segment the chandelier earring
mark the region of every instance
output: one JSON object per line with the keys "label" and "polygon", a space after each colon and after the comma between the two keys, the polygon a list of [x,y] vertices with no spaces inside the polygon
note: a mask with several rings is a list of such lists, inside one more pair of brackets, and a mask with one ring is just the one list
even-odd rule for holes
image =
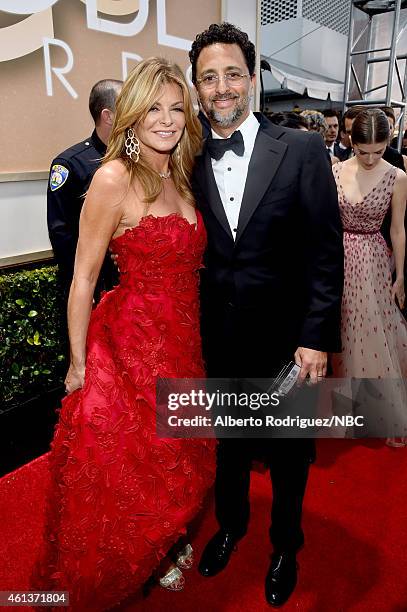
{"label": "chandelier earring", "polygon": [[140,154],[140,143],[135,134],[133,128],[128,128],[126,135],[127,137],[125,141],[125,145],[126,153],[130,159],[136,163],[138,163]]}

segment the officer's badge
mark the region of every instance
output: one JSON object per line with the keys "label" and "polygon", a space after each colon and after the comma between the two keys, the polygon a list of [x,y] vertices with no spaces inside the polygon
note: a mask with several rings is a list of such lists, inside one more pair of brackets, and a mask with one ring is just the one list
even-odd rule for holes
{"label": "officer's badge", "polygon": [[67,179],[69,174],[69,170],[65,167],[57,164],[52,166],[50,176],[50,188],[52,192],[56,190],[63,186]]}

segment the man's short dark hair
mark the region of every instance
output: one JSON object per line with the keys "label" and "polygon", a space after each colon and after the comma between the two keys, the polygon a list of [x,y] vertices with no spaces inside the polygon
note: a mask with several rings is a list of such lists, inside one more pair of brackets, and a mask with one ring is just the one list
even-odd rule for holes
{"label": "man's short dark hair", "polygon": [[256,59],[255,47],[253,43],[249,40],[248,35],[237,27],[227,22],[223,22],[220,24],[211,24],[208,29],[196,36],[189,53],[189,57],[192,67],[192,82],[196,84],[197,75],[196,74],[196,66],[199,55],[204,48],[217,43],[230,44],[237,44],[240,48],[244,56],[245,60],[250,76],[254,75]]}
{"label": "man's short dark hair", "polygon": [[388,106],[385,106],[381,107],[381,109],[385,114],[387,117],[392,119],[394,124],[395,124],[396,120],[395,113],[393,108]]}
{"label": "man's short dark hair", "polygon": [[347,119],[354,120],[358,114],[360,112],[366,108],[365,106],[359,105],[355,105],[347,109],[343,116],[343,120]]}
{"label": "man's short dark hair", "polygon": [[103,109],[115,110],[116,99],[123,83],[122,81],[114,79],[105,79],[97,82],[91,89],[89,100],[89,110],[96,125],[98,121],[101,113]]}
{"label": "man's short dark hair", "polygon": [[338,118],[338,114],[336,110],[332,109],[325,109],[323,112],[324,117],[327,118],[334,117]]}
{"label": "man's short dark hair", "polygon": [[301,116],[295,112],[276,112],[268,116],[269,120],[276,125],[280,125],[282,127],[288,127],[294,129],[301,129],[301,127],[308,129],[308,122]]}

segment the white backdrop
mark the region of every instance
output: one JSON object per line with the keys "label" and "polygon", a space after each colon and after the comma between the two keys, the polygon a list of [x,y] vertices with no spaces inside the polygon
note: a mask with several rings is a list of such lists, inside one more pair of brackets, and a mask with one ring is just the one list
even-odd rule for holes
{"label": "white backdrop", "polygon": [[27,255],[27,261],[31,258],[30,254],[48,251],[51,247],[48,237],[46,221],[46,202],[47,180],[34,180],[30,181],[0,182],[0,265],[6,263],[5,259],[20,255]]}

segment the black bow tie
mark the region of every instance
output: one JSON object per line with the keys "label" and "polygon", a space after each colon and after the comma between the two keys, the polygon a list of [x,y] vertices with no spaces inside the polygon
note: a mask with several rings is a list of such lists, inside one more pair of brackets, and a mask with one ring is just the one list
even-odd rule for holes
{"label": "black bow tie", "polygon": [[244,143],[242,135],[239,130],[233,133],[229,138],[223,139],[215,139],[210,135],[207,140],[207,145],[210,156],[217,161],[221,159],[226,151],[231,150],[238,156],[243,156],[244,152]]}

